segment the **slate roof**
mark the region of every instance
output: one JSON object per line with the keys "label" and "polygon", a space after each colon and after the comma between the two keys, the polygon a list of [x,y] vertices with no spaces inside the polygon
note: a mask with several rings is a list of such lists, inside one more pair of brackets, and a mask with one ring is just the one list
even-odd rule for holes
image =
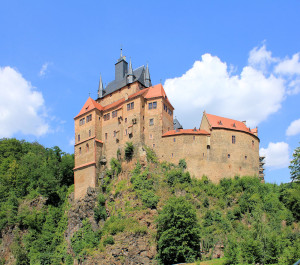
{"label": "slate roof", "polygon": [[181,125],[177,119],[176,117],[173,121],[174,129],[174,130],[179,129],[183,129],[182,125]]}
{"label": "slate roof", "polygon": [[[104,90],[103,91],[103,97],[110,94],[127,85],[128,84],[127,79],[127,73],[122,80],[114,80],[108,84]],[[145,67],[143,66],[141,66],[136,69],[133,72],[134,77],[133,82],[138,81],[145,86],[145,77],[144,79],[145,73]]]}

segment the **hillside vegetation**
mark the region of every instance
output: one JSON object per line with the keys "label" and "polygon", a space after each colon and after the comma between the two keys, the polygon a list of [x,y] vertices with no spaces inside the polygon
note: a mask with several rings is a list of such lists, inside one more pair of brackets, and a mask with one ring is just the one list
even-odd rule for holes
{"label": "hillside vegetation", "polygon": [[74,260],[80,264],[170,264],[188,262],[200,263],[200,261],[221,258],[216,264],[291,264],[300,258],[300,187],[296,177],[293,183],[277,185],[260,182],[259,178],[249,177],[236,177],[221,180],[220,184],[214,184],[205,176],[200,179],[195,179],[189,174],[185,160],[180,160],[178,165],[163,162],[159,163],[153,151],[145,146],[146,158],[137,157],[136,151],[130,143],[123,154],[119,155],[123,160],[112,159],[97,190],[90,190],[84,199],[79,202],[73,202],[73,156],[62,152],[58,147],[47,149],[36,143],[30,143],[13,139],[2,139],[0,143],[0,212],[1,244],[0,264],[68,264],[73,264]]}

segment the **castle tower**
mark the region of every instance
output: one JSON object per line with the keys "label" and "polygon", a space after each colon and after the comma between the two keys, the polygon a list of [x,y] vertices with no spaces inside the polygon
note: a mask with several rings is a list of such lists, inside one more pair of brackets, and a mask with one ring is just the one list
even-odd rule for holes
{"label": "castle tower", "polygon": [[104,89],[102,79],[102,77],[100,73],[100,77],[98,91],[98,98],[102,98],[104,93]]}
{"label": "castle tower", "polygon": [[132,66],[131,60],[130,58],[129,67],[129,68],[127,76],[127,82],[129,83],[133,83],[134,78]]}

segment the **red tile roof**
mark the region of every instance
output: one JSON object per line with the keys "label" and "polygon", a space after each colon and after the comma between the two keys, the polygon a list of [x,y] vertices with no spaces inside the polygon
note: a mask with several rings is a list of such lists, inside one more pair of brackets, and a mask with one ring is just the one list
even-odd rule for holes
{"label": "red tile roof", "polygon": [[240,131],[242,131],[253,134],[253,133],[250,128],[249,128],[242,122],[235,120],[218,116],[206,113],[205,114],[212,128],[222,128]]}
{"label": "red tile roof", "polygon": [[197,130],[191,129],[179,129],[177,130],[172,130],[167,132],[163,134],[163,137],[169,136],[182,135],[209,135],[211,134],[204,130],[195,129]]}
{"label": "red tile roof", "polygon": [[144,97],[147,99],[161,97],[165,98],[166,100],[170,105],[173,109],[174,109],[172,105],[168,99],[164,89],[161,83],[156,85],[151,87],[150,86],[147,92]]}
{"label": "red tile roof", "polygon": [[91,110],[95,109],[95,108],[101,111],[102,110],[104,109],[101,105],[91,98],[89,97],[83,107],[79,113],[74,119],[90,111]]}

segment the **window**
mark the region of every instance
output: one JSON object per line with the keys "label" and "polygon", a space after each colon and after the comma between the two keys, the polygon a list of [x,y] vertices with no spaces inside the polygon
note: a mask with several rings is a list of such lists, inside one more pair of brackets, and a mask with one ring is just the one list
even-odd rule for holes
{"label": "window", "polygon": [[174,156],[172,152],[172,158]]}
{"label": "window", "polygon": [[105,132],[105,140],[107,140],[108,136],[107,132],[106,134]]}
{"label": "window", "polygon": [[254,140],[252,140],[252,149],[254,146]]}
{"label": "window", "polygon": [[116,137],[116,131],[113,132],[113,137]]}
{"label": "window", "polygon": [[117,111],[118,110],[112,112],[112,118],[118,117],[117,116]]}
{"label": "window", "polygon": [[128,131],[127,133],[127,129],[125,129],[125,135],[127,135]]}
{"label": "window", "polygon": [[245,156],[245,160],[247,160],[247,156]]}
{"label": "window", "polygon": [[80,134],[78,134],[78,143],[80,140]]}
{"label": "window", "polygon": [[236,138],[233,134],[232,139],[232,144],[235,144],[236,142]]}
{"label": "window", "polygon": [[154,125],[154,119],[153,118],[149,120],[149,124],[150,126]]}
{"label": "window", "polygon": [[134,109],[134,102],[130,102],[132,103],[128,103],[127,106],[127,110],[130,110]]}
{"label": "window", "polygon": [[153,135],[151,134],[149,134],[149,139],[153,139]]}
{"label": "window", "polygon": [[92,114],[91,114],[86,117],[86,121],[89,122],[92,120]]}
{"label": "window", "polygon": [[173,138],[173,142],[176,142],[176,138]]}
{"label": "window", "polygon": [[81,154],[81,147],[79,147],[79,154]]}
{"label": "window", "polygon": [[80,125],[84,125],[85,123],[85,118],[81,118],[83,119],[80,119],[79,124]]}
{"label": "window", "polygon": [[148,109],[156,109],[157,107],[157,102],[156,101],[148,104]]}
{"label": "window", "polygon": [[89,137],[91,137],[91,130],[89,130]]}
{"label": "window", "polygon": [[155,144],[153,144],[153,147],[155,147]]}
{"label": "window", "polygon": [[164,105],[164,109],[167,113],[167,107],[165,103]]}
{"label": "window", "polygon": [[195,140],[195,136],[193,136],[193,140]]}
{"label": "window", "polygon": [[88,153],[89,149],[89,144],[86,144],[86,150]]}
{"label": "window", "polygon": [[125,123],[127,123],[127,118],[125,118]]}
{"label": "window", "polygon": [[230,158],[230,154],[228,154],[228,158]]}
{"label": "window", "polygon": [[110,119],[110,113],[108,113],[103,116],[104,120],[105,121]]}

